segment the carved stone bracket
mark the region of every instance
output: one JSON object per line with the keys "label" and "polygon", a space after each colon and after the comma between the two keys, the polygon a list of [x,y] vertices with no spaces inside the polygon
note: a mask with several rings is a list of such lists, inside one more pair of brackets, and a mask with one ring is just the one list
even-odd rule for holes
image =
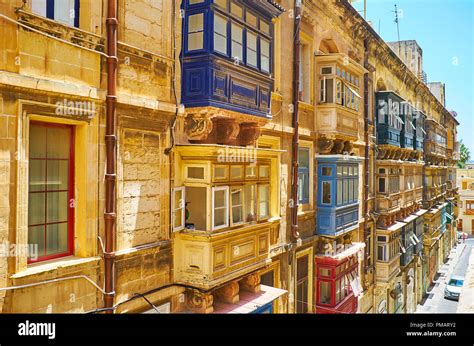
{"label": "carved stone bracket", "polygon": [[187,136],[187,140],[192,143],[199,143],[227,145],[246,146],[255,144],[261,133],[261,127],[267,123],[269,119],[265,119],[255,116],[249,115],[212,107],[203,107],[199,108],[186,109],[185,128],[185,132]]}
{"label": "carved stone bracket", "polygon": [[245,277],[239,282],[240,288],[242,290],[248,291],[253,293],[257,293],[260,292],[260,275],[257,273],[253,273]]}
{"label": "carved stone bracket", "polygon": [[196,313],[211,313],[214,311],[213,307],[213,303],[214,299],[213,295],[209,293],[209,294],[202,293],[198,291],[192,290],[188,290],[186,293],[186,300],[188,309]]}
{"label": "carved stone bracket", "polygon": [[343,154],[344,150],[344,141],[339,139],[337,139],[332,142],[334,142],[333,147],[331,151],[332,154]]}
{"label": "carved stone bracket", "polygon": [[235,281],[233,281],[218,289],[214,292],[215,297],[216,299],[226,303],[234,304],[238,302],[239,302],[239,283]]}
{"label": "carved stone bracket", "polygon": [[323,137],[318,140],[318,149],[320,154],[330,154],[333,148],[334,144],[334,141],[335,140]]}
{"label": "carved stone bracket", "polygon": [[193,143],[194,142],[206,142],[210,133],[212,132],[213,127],[213,123],[210,118],[202,117],[196,117],[188,116],[185,121],[185,131],[189,141]]}

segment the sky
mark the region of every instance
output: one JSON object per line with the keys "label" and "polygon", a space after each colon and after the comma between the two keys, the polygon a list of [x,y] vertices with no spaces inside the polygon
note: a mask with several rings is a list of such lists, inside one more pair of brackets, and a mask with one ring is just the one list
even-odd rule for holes
{"label": "sky", "polygon": [[[372,22],[373,27],[386,42],[398,41],[397,27],[395,20],[395,3],[399,12],[400,40],[416,40],[423,50],[423,69],[427,74],[428,82],[442,82],[446,84],[446,109],[457,111],[457,119],[461,123],[458,129],[458,138],[471,150],[471,158],[474,158],[474,72],[473,68],[474,38],[474,0],[367,0],[367,9],[366,20]],[[363,0],[358,0],[352,3],[356,9],[363,15]]]}

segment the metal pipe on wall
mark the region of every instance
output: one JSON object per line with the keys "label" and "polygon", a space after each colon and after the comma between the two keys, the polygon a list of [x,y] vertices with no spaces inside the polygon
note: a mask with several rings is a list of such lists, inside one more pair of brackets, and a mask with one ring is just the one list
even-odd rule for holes
{"label": "metal pipe on wall", "polygon": [[[369,139],[369,121],[370,123],[369,114],[369,74],[368,70],[369,66],[369,54],[368,39],[364,37],[364,68],[367,70],[364,74],[364,141],[365,145],[364,150],[364,178],[363,201],[364,199],[363,207],[364,223],[363,221],[364,241],[368,245],[370,231],[368,228],[368,222],[369,214],[368,210],[369,188],[370,170],[369,163],[370,159],[369,150],[370,146]],[[367,274],[368,268],[369,247],[366,245],[364,252],[364,273]]]}
{"label": "metal pipe on wall", "polygon": [[[117,155],[116,110],[117,98],[116,94],[117,84],[117,70],[118,66],[117,49],[117,28],[118,24],[117,15],[117,0],[108,0],[107,5],[106,33],[107,37],[107,85],[106,108],[106,125],[105,134],[106,156],[105,191],[105,210],[104,214],[105,234],[104,266],[105,282],[105,288],[104,303],[106,309],[114,306],[115,290],[115,253],[116,213],[116,173]],[[114,313],[112,309],[106,313]]]}
{"label": "metal pipe on wall", "polygon": [[301,43],[300,38],[301,16],[301,9],[302,5],[301,0],[295,0],[294,40],[293,48],[294,50],[294,59],[293,82],[293,113],[292,124],[294,131],[292,143],[292,180],[291,197],[293,204],[291,207],[291,233],[294,240],[298,239],[300,236],[298,229],[298,167],[299,131],[299,121],[298,117],[299,113],[298,109],[300,82],[299,78],[300,66],[300,55]]}

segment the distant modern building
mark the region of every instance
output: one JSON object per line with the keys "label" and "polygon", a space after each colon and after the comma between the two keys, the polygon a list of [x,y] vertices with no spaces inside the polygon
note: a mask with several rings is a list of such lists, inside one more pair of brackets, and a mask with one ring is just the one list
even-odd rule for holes
{"label": "distant modern building", "polygon": [[446,106],[445,97],[445,84],[441,82],[429,82],[431,83],[427,83],[427,85],[431,92],[443,105],[444,106]]}
{"label": "distant modern building", "polygon": [[415,40],[406,40],[402,41],[388,42],[389,47],[395,52],[411,71],[421,80],[426,84],[427,83],[427,79],[426,75],[423,70],[423,53],[422,49]]}

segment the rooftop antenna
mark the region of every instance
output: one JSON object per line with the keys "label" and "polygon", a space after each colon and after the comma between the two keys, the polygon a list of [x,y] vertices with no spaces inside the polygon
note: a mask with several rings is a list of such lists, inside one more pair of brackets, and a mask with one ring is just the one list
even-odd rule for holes
{"label": "rooftop antenna", "polygon": [[399,13],[397,8],[397,4],[395,4],[395,22],[397,25],[398,43],[398,55],[400,55],[401,47],[400,37],[399,24],[399,20],[398,13]]}

